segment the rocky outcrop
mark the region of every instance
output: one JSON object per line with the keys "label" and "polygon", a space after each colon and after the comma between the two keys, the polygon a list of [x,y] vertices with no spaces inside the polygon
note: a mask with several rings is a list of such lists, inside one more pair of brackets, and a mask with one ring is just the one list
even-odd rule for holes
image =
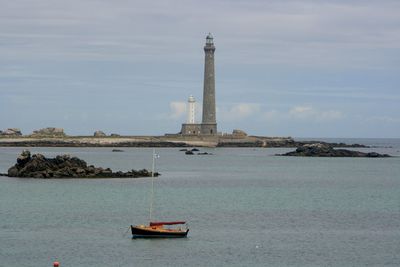
{"label": "rocky outcrop", "polygon": [[334,147],[368,147],[368,146],[360,144],[331,143],[318,141],[297,141],[291,138],[269,138],[257,136],[248,136],[247,138],[237,139],[239,140],[231,139],[226,136],[220,138],[217,146],[220,147],[299,147],[304,145],[315,144],[325,144]]}
{"label": "rocky outcrop", "polygon": [[182,149],[179,151],[185,151],[185,154],[188,155],[195,155],[195,153],[193,152],[198,152],[196,155],[212,155],[212,153],[204,152],[199,152],[200,151],[199,149],[195,148],[189,150],[187,149]]}
{"label": "rocky outcrop", "polygon": [[239,129],[235,129],[232,131],[232,135],[238,137],[243,137],[243,138],[247,136],[247,133],[244,131]]}
{"label": "rocky outcrop", "polygon": [[8,128],[8,129],[4,131],[0,131],[0,135],[7,136],[22,136],[22,133],[20,129],[18,128]]}
{"label": "rocky outcrop", "polygon": [[99,130],[94,132],[94,137],[106,137],[106,134],[102,131]]}
{"label": "rocky outcrop", "polygon": [[33,131],[32,135],[30,136],[37,137],[61,137],[66,136],[66,135],[63,128],[62,128],[49,127],[45,128]]}
{"label": "rocky outcrop", "polygon": [[307,144],[299,147],[294,151],[283,154],[279,154],[278,156],[291,156],[314,157],[368,157],[372,158],[391,157],[387,154],[381,154],[374,152],[370,152],[366,153],[366,152],[355,151],[344,149],[335,149],[331,146],[325,144],[319,143],[313,144]]}
{"label": "rocky outcrop", "polygon": [[[45,178],[127,178],[148,177],[152,175],[152,173],[144,169],[138,171],[134,170],[126,172],[113,172],[111,169],[107,168],[96,167],[92,165],[88,166],[86,162],[76,157],[72,157],[68,155],[60,155],[53,158],[47,158],[41,154],[35,154],[32,156],[28,150],[24,150],[17,159],[17,163],[12,167],[8,169],[8,176],[13,177]],[[154,176],[158,176],[160,174],[155,171]]]}

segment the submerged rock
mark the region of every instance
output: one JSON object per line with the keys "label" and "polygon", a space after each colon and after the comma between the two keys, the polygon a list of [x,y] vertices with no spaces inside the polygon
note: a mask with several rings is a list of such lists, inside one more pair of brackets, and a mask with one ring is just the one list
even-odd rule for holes
{"label": "submerged rock", "polygon": [[363,152],[344,149],[335,149],[331,146],[323,143],[316,143],[314,144],[309,144],[298,147],[295,151],[293,151],[283,154],[278,154],[278,156],[294,156],[317,157],[371,157],[375,158],[380,157],[392,157],[387,154],[381,154],[374,152],[367,152],[369,153]]}
{"label": "submerged rock", "polygon": [[[148,177],[153,174],[145,169],[141,170],[133,170],[126,172],[112,172],[112,170],[108,168],[105,169],[100,167],[96,167],[92,165],[88,166],[85,161],[76,157],[72,157],[69,155],[59,155],[54,158],[47,158],[41,154],[34,154],[32,157],[30,151],[24,150],[17,159],[17,163],[15,165],[8,169],[8,176],[13,177],[47,178],[126,178],[130,177],[134,178],[141,177]],[[154,176],[158,176],[160,174],[155,171]]]}
{"label": "submerged rock", "polygon": [[204,152],[199,152],[201,153],[197,153],[197,155],[214,155],[212,153]]}

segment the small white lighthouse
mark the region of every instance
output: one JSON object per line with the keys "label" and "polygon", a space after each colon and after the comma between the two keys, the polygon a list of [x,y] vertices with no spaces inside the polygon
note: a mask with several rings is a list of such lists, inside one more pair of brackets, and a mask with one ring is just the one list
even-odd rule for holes
{"label": "small white lighthouse", "polygon": [[188,100],[188,109],[187,124],[195,124],[195,98],[191,95]]}

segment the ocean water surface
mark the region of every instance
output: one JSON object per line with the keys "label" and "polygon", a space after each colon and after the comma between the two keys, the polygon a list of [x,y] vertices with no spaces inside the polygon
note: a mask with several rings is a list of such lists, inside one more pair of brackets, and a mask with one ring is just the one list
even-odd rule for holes
{"label": "ocean water surface", "polygon": [[[59,260],[62,267],[113,266],[400,266],[400,139],[356,139],[354,143],[364,143],[376,147],[359,149],[391,154],[397,157],[380,159],[356,158],[308,158],[278,157],[273,155],[293,150],[284,148],[201,148],[214,155],[186,155],[177,148],[160,148],[157,169],[162,175],[155,182],[155,220],[188,220],[190,229],[187,239],[132,239],[128,230],[129,225],[148,223],[150,179],[28,179],[0,177],[0,266],[8,267],[37,266],[52,266],[52,261]],[[110,148],[30,148],[32,153],[41,153],[49,157],[65,153],[80,157],[90,164],[120,170],[151,168],[151,148],[123,148],[124,152],[114,154]],[[0,172],[4,173],[13,163],[23,148],[0,148]]]}

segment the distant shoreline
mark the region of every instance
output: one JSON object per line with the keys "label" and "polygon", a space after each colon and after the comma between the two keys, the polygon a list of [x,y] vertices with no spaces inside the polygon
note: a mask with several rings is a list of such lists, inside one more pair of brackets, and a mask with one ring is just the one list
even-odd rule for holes
{"label": "distant shoreline", "polygon": [[255,136],[191,136],[167,135],[165,136],[129,136],[107,137],[79,136],[64,136],[60,137],[52,136],[35,137],[27,136],[18,136],[14,137],[6,136],[0,137],[0,147],[233,147],[297,147],[305,144],[322,143],[328,144],[334,147],[369,147],[362,144],[331,143],[311,140],[307,141],[296,141],[290,137],[277,137]]}

